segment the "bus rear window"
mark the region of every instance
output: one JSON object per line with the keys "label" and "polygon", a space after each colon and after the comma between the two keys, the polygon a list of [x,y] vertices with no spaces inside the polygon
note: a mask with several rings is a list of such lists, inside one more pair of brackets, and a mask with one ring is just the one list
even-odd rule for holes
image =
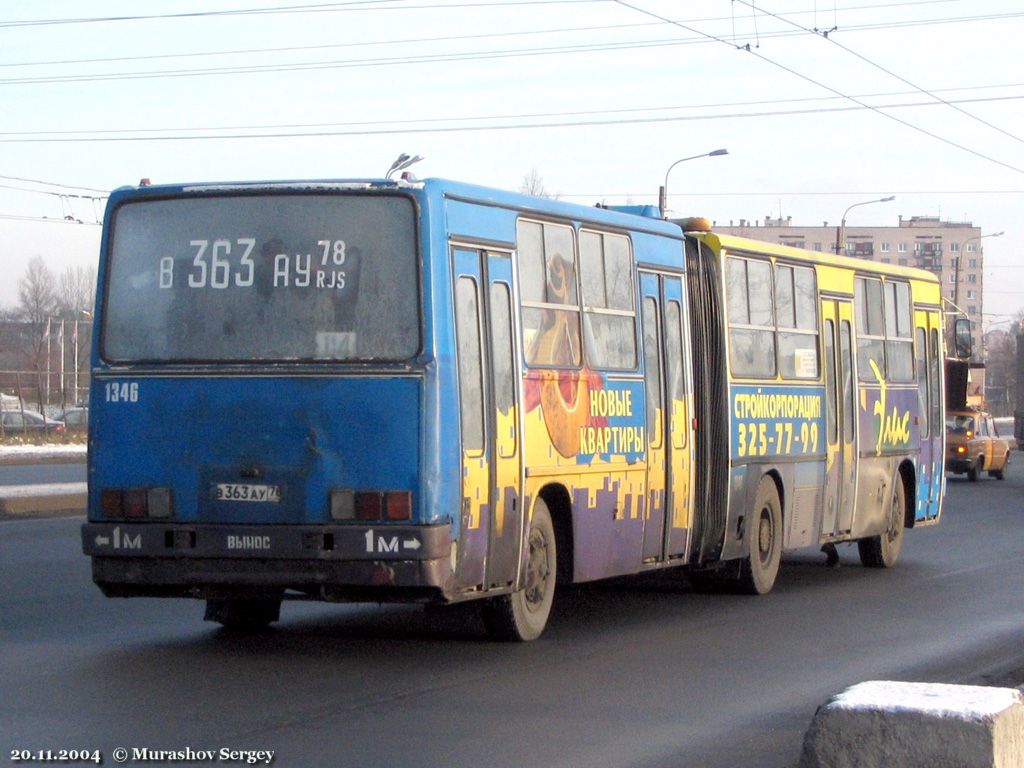
{"label": "bus rear window", "polygon": [[189,361],[366,360],[399,361],[415,356],[420,347],[419,301],[414,208],[410,199],[395,196],[317,195],[283,194],[181,198],[127,203],[116,210],[107,270],[102,351],[109,361]]}

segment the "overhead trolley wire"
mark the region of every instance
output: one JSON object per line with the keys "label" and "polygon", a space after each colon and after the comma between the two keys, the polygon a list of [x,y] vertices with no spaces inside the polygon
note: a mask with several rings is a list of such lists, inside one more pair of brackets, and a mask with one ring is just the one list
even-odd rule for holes
{"label": "overhead trolley wire", "polygon": [[[760,118],[776,116],[849,112],[867,109],[878,111],[878,107],[861,104],[857,106],[728,113],[723,114],[624,118],[540,122],[522,122],[502,124],[376,128],[360,128],[315,131],[292,131],[169,135],[45,136],[19,135],[12,138],[4,138],[4,134],[0,134],[0,143],[79,143],[210,140],[241,139],[312,138],[334,136],[357,136],[472,132],[528,129],[647,124],[742,118]],[[882,105],[887,108],[940,106],[933,101]],[[1024,99],[1024,95],[1015,96],[980,98],[970,101],[995,101]],[[392,121],[401,123],[404,127],[408,121]],[[146,133],[145,129],[139,129],[138,133]],[[375,125],[388,124],[384,122]]]}
{"label": "overhead trolley wire", "polygon": [[[966,146],[902,119],[894,115],[885,112],[880,108],[866,103],[837,89],[770,58],[751,48],[749,44],[738,48],[761,60],[808,82],[825,89],[889,119],[899,123],[911,129],[980,158],[984,159],[1008,169],[1024,174],[1024,170],[979,151]],[[615,0],[619,5],[645,15],[662,20],[735,49],[736,46],[724,39],[671,20],[623,0]]]}
{"label": "overhead trolley wire", "polygon": [[615,0],[496,0],[492,2],[470,2],[463,0],[451,3],[433,3],[415,4],[407,0],[352,0],[348,2],[337,2],[261,8],[233,9],[218,11],[201,11],[161,14],[132,15],[0,21],[0,28],[41,26],[157,20],[185,19],[293,13],[350,12],[370,10],[404,10],[482,7],[556,5],[607,3]]}
{"label": "overhead trolley wire", "polygon": [[15,176],[0,175],[0,179],[11,181],[16,181],[42,185],[64,189],[69,189],[102,193],[106,195],[108,190],[94,188],[78,185],[70,185],[28,178]]}
{"label": "overhead trolley wire", "polygon": [[735,0],[742,4],[760,11],[769,16],[815,36],[821,38],[865,63],[894,78],[970,118],[1019,142],[1024,143],[1024,139],[1017,135],[974,114],[952,102],[948,102],[933,92],[918,85],[836,40],[834,34],[823,33],[804,27],[797,23],[765,9],[763,6],[757,7],[748,0]]}
{"label": "overhead trolley wire", "polygon": [[[298,71],[365,66],[451,62],[536,55],[569,54],[710,42],[707,35],[698,32],[694,39],[677,38],[604,43],[592,43],[535,48],[456,52],[329,61],[317,61],[177,69],[10,77],[0,79],[0,85],[9,85],[149,79],[163,77],[191,77]],[[310,46],[293,46],[124,57],[0,63],[0,69],[41,66],[74,65],[257,54],[303,52],[373,46],[381,46],[492,39],[549,34],[557,34],[669,25],[687,28],[685,24],[700,23],[722,19],[702,19],[694,21],[674,21],[655,16],[658,21],[645,24],[582,27],[470,35],[460,35]],[[1001,14],[851,25],[846,31],[864,31],[923,25],[999,20],[1024,17],[1024,11]],[[795,24],[797,31],[776,31],[759,34],[759,38],[777,38],[797,36],[806,29]]]}
{"label": "overhead trolley wire", "polygon": [[[251,131],[368,126],[414,125],[532,119],[665,112],[679,110],[704,110],[716,108],[811,103],[846,100],[842,97],[833,95],[795,98],[751,100],[697,104],[684,104],[593,110],[581,110],[535,113],[510,113],[437,117],[414,117],[392,120],[331,121],[307,123],[286,123],[251,125],[189,126],[150,128],[87,129],[48,131],[0,131],[0,137],[39,136],[70,136],[83,137],[95,135],[142,134],[171,134],[192,131]],[[965,86],[938,90],[977,93],[981,91],[1024,87],[1024,83],[1007,83],[979,86]],[[1019,95],[977,96],[962,101],[983,101],[987,102],[1024,99],[1023,93]],[[859,98],[888,98],[908,95],[916,91],[890,91],[859,95]],[[933,106],[929,103],[909,102],[907,103],[882,105],[889,107]],[[678,116],[682,119],[708,119],[703,117],[691,118]],[[576,125],[572,121],[559,124]],[[757,116],[773,113],[760,112]],[[722,115],[726,119],[734,115]]]}

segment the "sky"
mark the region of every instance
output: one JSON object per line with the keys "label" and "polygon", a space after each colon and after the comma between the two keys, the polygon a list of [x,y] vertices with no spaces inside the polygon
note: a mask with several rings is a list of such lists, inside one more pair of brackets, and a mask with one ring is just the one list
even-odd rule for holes
{"label": "sky", "polygon": [[1006,234],[984,239],[986,323],[1002,329],[1024,303],[1024,140],[1024,6],[1010,0],[702,0],[348,0],[90,0],[0,1],[0,309],[17,304],[17,283],[30,257],[41,256],[53,270],[96,263],[105,193],[119,186],[139,183],[382,177],[399,152],[426,156],[413,170],[422,178],[441,177],[515,190],[534,171],[548,192],[577,203],[653,203],[674,161],[726,147],[728,155],[685,160],[669,174],[669,208],[674,215],[702,215],[720,223],[791,216],[794,224],[835,224],[851,204],[895,194],[891,203],[858,206],[849,213],[848,226],[895,226],[900,216],[937,216]]}

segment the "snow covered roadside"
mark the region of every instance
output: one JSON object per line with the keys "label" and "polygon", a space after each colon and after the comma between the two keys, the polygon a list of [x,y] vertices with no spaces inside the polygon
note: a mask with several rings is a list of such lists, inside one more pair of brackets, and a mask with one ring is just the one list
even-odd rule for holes
{"label": "snow covered roadside", "polygon": [[0,519],[9,519],[60,514],[84,514],[87,494],[87,483],[82,482],[12,486],[0,486]]}
{"label": "snow covered roadside", "polygon": [[37,445],[30,444],[16,445],[0,445],[0,465],[58,463],[84,463],[86,459],[86,443],[62,443]]}

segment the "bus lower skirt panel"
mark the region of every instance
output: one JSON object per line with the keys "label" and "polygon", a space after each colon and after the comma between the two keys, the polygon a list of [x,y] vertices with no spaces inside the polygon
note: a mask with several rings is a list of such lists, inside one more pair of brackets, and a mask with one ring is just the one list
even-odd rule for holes
{"label": "bus lower skirt panel", "polygon": [[229,599],[272,598],[321,600],[329,602],[447,602],[446,591],[452,581],[450,563],[447,558],[424,560],[353,561],[241,560],[230,558],[144,558],[92,557],[93,580],[107,597],[177,597],[207,599]]}

